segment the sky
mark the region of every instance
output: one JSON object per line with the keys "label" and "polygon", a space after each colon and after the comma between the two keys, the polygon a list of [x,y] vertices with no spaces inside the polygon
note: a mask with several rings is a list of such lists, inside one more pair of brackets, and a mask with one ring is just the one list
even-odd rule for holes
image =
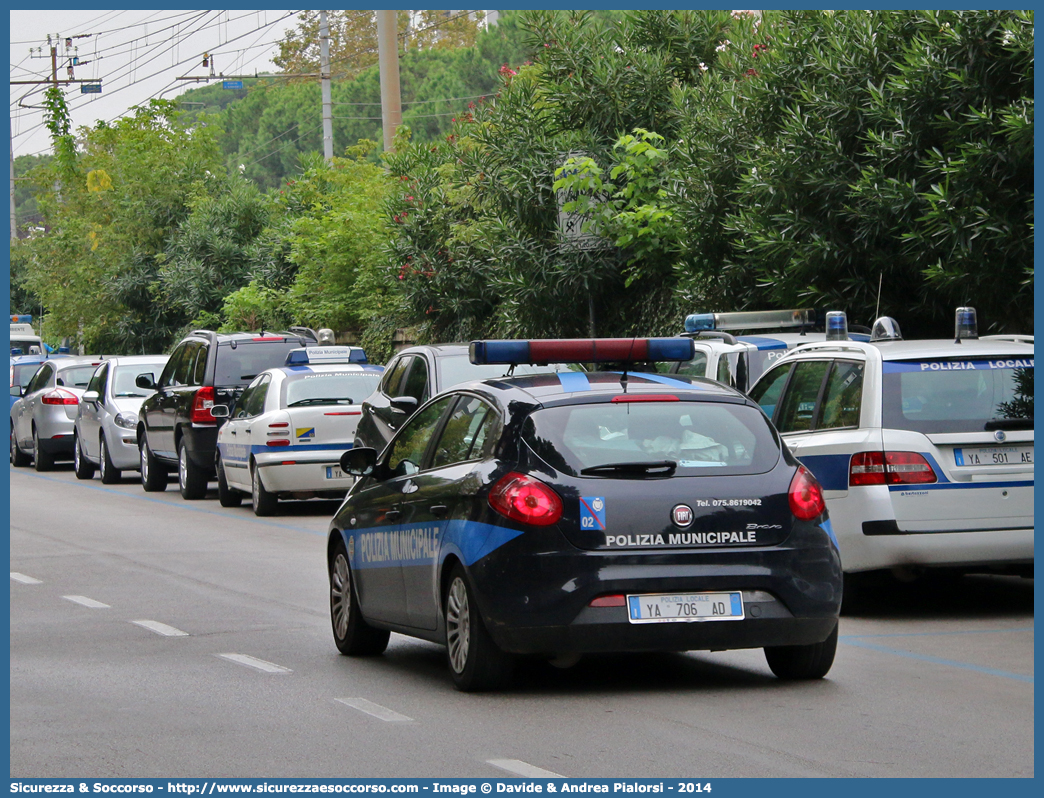
{"label": "sky", "polygon": [[[286,30],[296,26],[295,12],[282,10],[176,11],[137,10],[63,10],[49,11],[10,10],[10,81],[50,80],[51,64],[48,34],[58,43],[58,79],[67,79],[66,65],[74,55],[81,63],[73,68],[75,79],[101,79],[102,94],[81,94],[79,83],[65,87],[74,127],[94,125],[98,120],[111,121],[155,97],[173,99],[189,88],[207,84],[175,80],[186,75],[207,75],[210,70],[201,67],[203,53],[211,53],[216,74],[251,74],[273,69],[271,58]],[[40,109],[23,106],[40,106],[45,85],[12,85],[10,89],[11,129],[15,156],[48,153],[52,148]],[[73,37],[73,49],[66,51],[65,37]]]}

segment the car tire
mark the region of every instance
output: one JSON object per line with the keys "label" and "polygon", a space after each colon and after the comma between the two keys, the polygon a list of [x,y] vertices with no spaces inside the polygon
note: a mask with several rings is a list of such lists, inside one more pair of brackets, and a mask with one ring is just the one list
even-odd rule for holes
{"label": "car tire", "polygon": [[252,504],[253,510],[256,516],[261,517],[272,516],[277,512],[278,498],[267,490],[264,486],[256,464],[251,465]]}
{"label": "car tire", "polygon": [[329,565],[331,624],[336,647],[342,654],[350,656],[373,656],[383,654],[388,644],[391,632],[371,627],[362,616],[353,583],[348,557],[343,541],[339,540],[334,545]]}
{"label": "car tire", "polygon": [[17,444],[12,424],[11,437],[11,464],[15,467],[26,467],[30,464],[31,460],[30,456],[23,453]]}
{"label": "car tire", "polygon": [[769,667],[778,678],[785,680],[812,680],[822,678],[831,668],[835,655],[838,637],[838,625],[836,624],[827,639],[820,643],[806,645],[766,647],[765,654]]}
{"label": "car tire", "polygon": [[453,567],[444,601],[444,613],[447,659],[456,688],[465,692],[476,692],[496,689],[509,682],[514,666],[514,657],[497,647],[485,626],[463,567],[458,563]]}
{"label": "car tire", "polygon": [[99,471],[102,484],[116,484],[120,482],[122,478],[122,473],[120,469],[116,469],[112,464],[105,437],[102,434],[100,438]]}
{"label": "car tire", "polygon": [[188,454],[184,439],[178,446],[178,477],[180,493],[185,500],[199,500],[205,497],[207,489],[207,475],[197,466],[193,464]]}
{"label": "car tire", "polygon": [[82,450],[81,440],[78,435],[74,435],[74,473],[77,478],[83,480],[92,479],[96,470],[94,465],[88,461]]}
{"label": "car tire", "polygon": [[141,484],[146,492],[161,492],[166,490],[168,473],[167,467],[159,462],[152,452],[148,444],[147,437],[143,434],[139,444]]}
{"label": "car tire", "polygon": [[219,502],[222,507],[238,507],[242,504],[243,494],[238,491],[232,489],[228,486],[223,464],[219,455],[216,460],[216,468],[218,488],[218,494]]}
{"label": "car tire", "polygon": [[43,452],[40,446],[40,442],[38,432],[34,426],[33,433],[33,455],[34,467],[36,471],[41,472],[53,470],[54,465],[54,459],[53,455]]}

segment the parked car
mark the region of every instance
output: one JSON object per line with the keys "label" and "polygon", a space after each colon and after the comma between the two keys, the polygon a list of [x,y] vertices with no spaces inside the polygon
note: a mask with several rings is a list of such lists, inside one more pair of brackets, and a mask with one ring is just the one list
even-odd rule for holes
{"label": "parked car", "polygon": [[100,361],[69,357],[60,359],[49,359],[41,365],[11,409],[11,463],[16,466],[26,466],[32,461],[38,471],[51,470],[56,459],[71,459],[74,454],[74,425],[80,399]]}
{"label": "parked car", "polygon": [[11,408],[20,397],[25,388],[43,363],[49,359],[70,357],[67,355],[32,354],[34,355],[12,355],[10,367]]}
{"label": "parked car", "polygon": [[832,340],[798,347],[774,364],[749,391],[775,425],[789,449],[813,472],[824,488],[846,575],[887,568],[906,578],[926,569],[1005,572],[1032,576],[1034,555],[1033,346],[1007,337],[976,339],[974,324],[959,320],[956,339],[903,341],[897,322],[885,317],[876,322],[870,344],[850,340],[841,328]]}
{"label": "parked car", "polygon": [[74,467],[76,476],[81,479],[91,479],[96,469],[100,472],[101,481],[106,484],[117,483],[121,478],[123,470],[137,470],[140,463],[136,437],[139,412],[142,402],[154,391],[136,386],[137,377],[147,373],[153,381],[158,379],[168,359],[167,355],[115,357],[105,360],[97,367],[80,401],[75,422]]}
{"label": "parked car", "polygon": [[[342,498],[355,479],[340,469],[340,454],[351,448],[361,411],[361,400],[375,389],[383,371],[382,366],[360,365],[361,348],[328,346],[292,350],[287,356],[286,365],[265,370],[248,385],[232,407],[230,415],[218,432],[216,463],[219,501],[225,507],[239,506],[245,493],[251,496],[254,513],[260,517],[274,514],[279,499]],[[229,412],[217,405],[212,412],[220,418]]]}
{"label": "parked car", "polygon": [[[477,365],[469,361],[467,344],[441,344],[408,347],[398,352],[387,365],[380,385],[363,403],[362,414],[356,433],[355,444],[381,450],[400,426],[429,398],[464,381],[504,376],[508,372],[509,366],[490,364]],[[543,365],[519,364],[512,372],[517,375],[579,370],[579,366],[552,363]]]}
{"label": "parked car", "polygon": [[[528,375],[466,382],[429,400],[400,428],[382,454],[365,446],[342,456],[344,470],[361,476],[330,524],[327,552],[332,630],[337,649],[350,656],[382,653],[392,631],[445,644],[450,673],[461,690],[489,689],[505,683],[515,654],[542,655],[564,665],[586,652],[715,650],[764,647],[769,667],[782,679],[818,679],[827,673],[835,655],[842,568],[821,491],[812,474],[792,457],[756,404],[734,389],[706,379],[603,372]],[[472,344],[475,363],[523,364],[535,357],[533,348],[554,347],[557,358],[591,362],[594,341],[479,341]],[[623,346],[635,345],[635,361],[690,359],[693,342],[676,338],[624,340],[612,363],[630,358]]]}
{"label": "parked car", "polygon": [[[822,328],[826,317],[812,309],[774,311],[749,311],[691,314],[685,318],[683,336],[694,339],[695,353],[691,361],[670,365],[664,371],[687,376],[709,377],[745,392],[772,363],[799,345],[826,340],[826,335]],[[869,329],[864,332],[849,331],[851,340],[869,341]]]}
{"label": "parked car", "polygon": [[216,405],[227,407],[257,375],[269,368],[283,364],[289,350],[318,343],[309,330],[251,333],[219,333],[207,330],[194,330],[176,346],[157,381],[144,374],[136,378],[136,387],[155,391],[142,403],[136,433],[142,485],[146,491],[166,491],[168,471],[177,469],[180,492],[185,499],[202,499],[206,493],[208,481],[213,478],[219,420],[211,412]]}

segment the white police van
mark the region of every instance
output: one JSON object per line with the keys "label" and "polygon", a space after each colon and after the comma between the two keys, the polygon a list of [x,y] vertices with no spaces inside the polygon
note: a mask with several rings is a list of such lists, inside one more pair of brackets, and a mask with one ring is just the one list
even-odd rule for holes
{"label": "white police van", "polygon": [[[825,340],[825,333],[812,330],[817,325],[816,312],[812,309],[690,314],[685,320],[685,336],[694,339],[695,353],[692,360],[672,366],[671,372],[687,376],[709,377],[745,392],[769,366],[792,349],[802,344]],[[869,341],[869,335],[852,332],[853,339]],[[755,334],[739,334],[740,330]]]}
{"label": "white police van", "polygon": [[11,356],[17,356],[31,354],[46,354],[47,350],[41,338],[32,327],[32,316],[27,314],[11,315],[10,332],[10,340]]}
{"label": "white police van", "polygon": [[927,567],[952,567],[965,571],[995,571],[1033,575],[1033,346],[1008,335],[978,339],[973,308],[959,308],[956,340],[903,341],[896,322],[884,316],[875,323],[869,344],[848,339],[844,313],[828,314],[827,340],[798,347],[771,366],[749,392],[773,421],[789,448],[815,475],[823,487],[846,574],[881,569],[913,575]]}
{"label": "white police van", "polygon": [[[385,369],[367,363],[364,351],[360,347],[320,346],[290,350],[284,366],[262,371],[238,396],[229,416],[218,432],[216,460],[219,499],[223,507],[239,506],[245,493],[251,496],[255,515],[264,516],[275,513],[279,499],[342,498],[355,480],[340,469],[340,456],[351,447],[361,413],[361,402],[374,391]],[[214,405],[213,414],[221,418],[229,415],[228,407]]]}

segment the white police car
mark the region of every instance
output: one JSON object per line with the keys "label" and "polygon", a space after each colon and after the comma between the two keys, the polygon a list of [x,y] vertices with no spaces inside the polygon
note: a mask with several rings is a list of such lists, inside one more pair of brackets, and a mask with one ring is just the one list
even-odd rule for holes
{"label": "white police car", "polygon": [[[216,462],[220,503],[227,508],[240,505],[244,492],[252,495],[254,513],[261,516],[274,514],[279,498],[342,498],[355,479],[341,471],[338,459],[351,447],[361,413],[361,401],[373,391],[381,377],[384,367],[367,365],[362,348],[325,346],[290,350],[284,366],[263,371],[243,390],[218,434]],[[227,408],[215,406],[214,415],[224,418],[229,412]]]}
{"label": "white police car", "polygon": [[956,340],[902,341],[897,324],[886,316],[875,323],[870,344],[847,340],[844,313],[828,314],[828,341],[798,347],[770,367],[748,393],[773,421],[792,452],[813,472],[823,487],[846,574],[888,568],[900,575],[914,575],[925,567],[951,567],[963,571],[999,571],[1032,576],[1034,519],[1033,506],[1033,346],[1005,336],[977,339],[973,308],[959,308]]}
{"label": "white police car", "polygon": [[[687,376],[708,377],[745,391],[749,388],[766,369],[790,350],[802,344],[825,340],[825,332],[813,330],[818,326],[816,313],[812,308],[775,311],[750,311],[692,314],[685,318],[685,337],[694,338],[695,352],[692,360],[674,366],[670,372]],[[852,332],[853,339],[868,341],[869,335]],[[734,334],[741,330],[756,334]]]}

